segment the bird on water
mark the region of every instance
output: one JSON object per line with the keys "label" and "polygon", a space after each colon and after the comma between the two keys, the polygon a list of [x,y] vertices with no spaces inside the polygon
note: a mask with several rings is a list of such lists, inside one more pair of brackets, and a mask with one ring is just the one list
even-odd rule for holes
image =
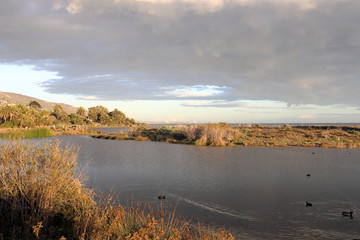
{"label": "bird on water", "polygon": [[352,218],[353,216],[353,212],[351,211],[347,212],[349,211],[343,211],[342,214],[342,216],[347,217],[348,217]]}
{"label": "bird on water", "polygon": [[306,207],[311,207],[312,205],[312,203],[308,202],[307,200],[306,203]]}

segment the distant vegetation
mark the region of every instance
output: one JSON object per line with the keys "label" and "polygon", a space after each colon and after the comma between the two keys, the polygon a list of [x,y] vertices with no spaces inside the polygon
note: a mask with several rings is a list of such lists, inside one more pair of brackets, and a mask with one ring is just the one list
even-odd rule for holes
{"label": "distant vegetation", "polygon": [[181,126],[164,126],[160,128],[154,128],[150,129],[144,128],[134,128],[130,131],[113,134],[103,134],[93,135],[93,137],[109,139],[126,140],[160,141],[174,143],[193,144],[199,146],[232,146],[236,145],[247,146],[292,146],[342,148],[360,148],[360,127],[343,126],[303,127],[298,126],[292,127],[286,123],[284,126],[272,127],[265,127],[258,125],[247,127],[233,127],[226,123],[219,123],[217,124],[205,124]]}
{"label": "distant vegetation", "polygon": [[78,108],[77,113],[68,114],[60,104],[55,105],[53,111],[43,110],[40,104],[36,101],[32,101],[26,106],[21,104],[17,105],[9,105],[0,107],[0,128],[12,128],[16,127],[23,128],[43,127],[48,126],[63,124],[86,125],[99,125],[97,124],[113,126],[132,126],[137,124],[134,119],[126,117],[124,113],[116,109],[110,112],[106,107],[101,106],[91,107],[87,110],[82,107]]}
{"label": "distant vegetation", "polygon": [[93,190],[89,189],[84,186],[86,178],[76,166],[77,150],[71,147],[61,147],[58,141],[46,143],[39,145],[14,141],[10,141],[0,147],[0,239],[93,239],[127,239],[131,240],[146,239],[200,239],[205,240],[218,239],[229,240],[234,238],[231,234],[222,229],[214,231],[201,225],[197,226],[192,225],[187,221],[183,221],[175,215],[175,211],[167,213],[161,208],[157,212],[148,204],[132,204],[126,208],[113,202],[110,197],[100,197],[98,204],[94,200],[95,194]]}

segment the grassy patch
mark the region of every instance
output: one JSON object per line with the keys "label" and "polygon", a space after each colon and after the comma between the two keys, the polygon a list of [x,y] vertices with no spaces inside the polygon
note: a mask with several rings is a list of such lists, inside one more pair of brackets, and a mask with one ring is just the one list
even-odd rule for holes
{"label": "grassy patch", "polygon": [[11,131],[3,133],[0,134],[0,138],[5,139],[19,139],[30,138],[49,137],[54,136],[54,135],[50,129],[46,128],[33,128],[35,129],[25,130],[21,130]]}

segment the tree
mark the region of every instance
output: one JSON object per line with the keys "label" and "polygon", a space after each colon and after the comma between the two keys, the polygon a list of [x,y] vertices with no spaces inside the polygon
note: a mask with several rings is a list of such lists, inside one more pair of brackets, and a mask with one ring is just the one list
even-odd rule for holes
{"label": "tree", "polygon": [[68,115],[61,105],[57,104],[54,107],[53,114],[55,115],[56,119],[62,121],[66,121],[67,119],[67,115]]}
{"label": "tree", "polygon": [[126,116],[125,115],[125,114],[117,109],[115,109],[109,114],[111,117],[111,121],[115,124],[121,124],[125,123]]}
{"label": "tree", "polygon": [[6,120],[12,121],[14,117],[18,116],[19,114],[17,109],[16,106],[12,106],[8,105],[0,109],[0,119],[4,120],[2,121],[4,122],[8,121]]}
{"label": "tree", "polygon": [[96,122],[108,123],[109,119],[110,119],[109,114],[109,112],[107,108],[103,106],[99,105],[99,106],[88,108],[88,117],[92,120]]}
{"label": "tree", "polygon": [[85,108],[81,107],[80,106],[77,110],[76,115],[80,116],[81,117],[85,117],[86,113],[86,112]]}
{"label": "tree", "polygon": [[89,108],[88,109],[88,118],[92,120],[93,121],[97,121],[98,117],[98,115],[96,107],[91,107]]}
{"label": "tree", "polygon": [[36,101],[30,101],[29,106],[31,108],[38,110],[39,110],[43,107]]}
{"label": "tree", "polygon": [[72,124],[81,125],[83,124],[83,118],[80,116],[72,113],[72,114],[69,115],[70,121]]}

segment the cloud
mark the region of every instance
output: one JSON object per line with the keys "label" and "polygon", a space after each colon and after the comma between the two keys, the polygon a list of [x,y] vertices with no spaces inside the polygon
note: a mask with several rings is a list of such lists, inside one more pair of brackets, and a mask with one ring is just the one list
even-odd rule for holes
{"label": "cloud", "polygon": [[220,108],[235,108],[240,107],[243,105],[240,103],[236,102],[218,101],[193,101],[191,102],[186,102],[182,104],[182,106],[189,107],[203,107]]}
{"label": "cloud", "polygon": [[[0,12],[0,63],[30,64],[42,69],[57,72],[60,77],[41,84],[49,93],[62,93],[80,96],[91,96],[106,100],[140,99],[145,100],[179,99],[216,101],[261,100],[279,101],[292,105],[302,104],[360,106],[360,70],[360,32],[358,28],[358,14],[360,10],[360,0],[264,0],[260,1],[250,0],[158,0],[65,0],[29,0],[25,2],[18,0],[3,0]],[[205,90],[207,86],[214,86],[214,91]]]}
{"label": "cloud", "polygon": [[314,117],[314,116],[309,114],[305,114],[298,117],[301,119],[313,119]]}
{"label": "cloud", "polygon": [[98,100],[100,99],[96,96],[79,96],[78,99],[85,100]]}

